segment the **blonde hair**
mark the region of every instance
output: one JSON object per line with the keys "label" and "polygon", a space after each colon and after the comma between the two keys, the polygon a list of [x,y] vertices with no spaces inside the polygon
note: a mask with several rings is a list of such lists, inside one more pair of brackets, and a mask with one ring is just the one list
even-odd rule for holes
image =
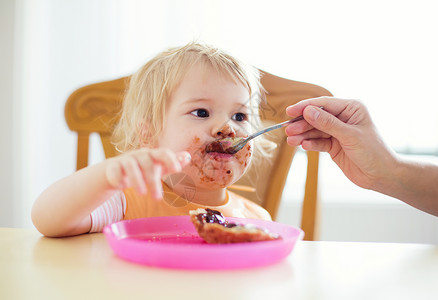
{"label": "blonde hair", "polygon": [[250,105],[252,112],[250,117],[251,125],[257,128],[261,124],[258,110],[260,102],[265,100],[265,92],[260,82],[260,71],[241,62],[223,51],[211,46],[194,42],[192,42],[182,47],[171,48],[158,54],[149,61],[131,77],[122,108],[120,119],[113,133],[113,142],[119,152],[124,152],[139,148],[145,144],[154,144],[161,133],[163,128],[167,100],[175,88],[180,82],[190,67],[199,62],[206,63],[222,74],[242,84],[248,89]]}

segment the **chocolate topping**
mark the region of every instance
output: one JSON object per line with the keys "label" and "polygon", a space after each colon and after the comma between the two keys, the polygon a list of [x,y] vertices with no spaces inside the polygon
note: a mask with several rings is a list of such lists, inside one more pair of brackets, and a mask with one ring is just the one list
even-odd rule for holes
{"label": "chocolate topping", "polygon": [[279,235],[274,233],[270,233],[267,229],[261,228],[251,224],[240,224],[228,222],[224,216],[218,211],[207,208],[205,209],[199,209],[190,211],[191,220],[199,234],[207,243],[216,244],[222,244],[246,242],[266,241],[271,240],[282,239]]}
{"label": "chocolate topping", "polygon": [[221,212],[207,208],[206,213],[202,213],[197,215],[198,221],[202,223],[216,223],[229,228],[237,226],[237,224],[228,222],[225,218],[221,213]]}

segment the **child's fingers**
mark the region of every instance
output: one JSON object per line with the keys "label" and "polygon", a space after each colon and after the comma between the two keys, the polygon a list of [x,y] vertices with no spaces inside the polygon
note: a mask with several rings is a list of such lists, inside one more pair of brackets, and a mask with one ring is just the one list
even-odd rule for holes
{"label": "child's fingers", "polygon": [[162,176],[169,173],[179,172],[190,162],[191,158],[189,153],[185,151],[175,153],[169,150],[161,149],[145,150],[143,149],[117,158],[110,162],[107,168],[107,179],[111,186],[121,189],[128,187],[134,187],[141,194],[150,193],[153,198],[161,199],[163,194],[161,180]]}
{"label": "child's fingers", "polygon": [[189,153],[185,151],[175,153],[170,150],[164,149],[155,149],[148,152],[149,155],[142,155],[139,159],[142,166],[144,176],[148,189],[153,197],[156,199],[162,199],[162,195],[163,193],[161,179],[164,175],[171,173],[181,172],[183,167],[187,165],[190,162],[191,158]]}
{"label": "child's fingers", "polygon": [[139,193],[144,194],[147,192],[146,186],[144,180],[137,162],[133,157],[124,157],[111,160],[106,168],[106,178],[108,182],[112,187],[117,189],[121,189],[133,186],[137,189]]}
{"label": "child's fingers", "polygon": [[171,173],[181,172],[183,167],[184,167],[190,162],[191,158],[190,154],[188,152],[184,151],[176,153],[170,150],[164,149],[158,149],[150,153],[155,163],[160,163],[164,167],[161,175],[165,175]]}
{"label": "child's fingers", "polygon": [[140,194],[144,194],[148,191],[147,190],[142,170],[141,169],[139,163],[136,158],[135,158],[131,156],[127,156],[123,158],[123,163],[122,163],[124,171],[125,171],[125,175],[128,179],[131,185],[135,187]]}
{"label": "child's fingers", "polygon": [[106,178],[109,184],[114,188],[121,189],[125,186],[124,183],[124,178],[122,169],[120,165],[117,160],[110,160],[106,169]]}
{"label": "child's fingers", "polygon": [[162,197],[162,186],[161,182],[162,172],[162,166],[159,164],[155,163],[151,160],[145,160],[142,165],[143,176],[144,178],[149,191],[152,197],[156,199],[161,199]]}
{"label": "child's fingers", "polygon": [[166,149],[155,149],[151,151],[150,150],[150,155],[154,162],[157,163],[161,164],[164,168],[162,170],[164,174],[171,173],[180,172],[182,168],[181,164],[178,160],[175,154],[175,153],[170,150]]}
{"label": "child's fingers", "polygon": [[151,188],[151,193],[153,198],[157,200],[159,200],[163,198],[163,189],[161,180],[162,174],[162,166],[158,165],[154,165],[153,180],[150,184]]}
{"label": "child's fingers", "polygon": [[191,156],[189,152],[185,151],[181,151],[181,152],[176,153],[176,156],[182,167],[184,167],[189,164],[191,160]]}

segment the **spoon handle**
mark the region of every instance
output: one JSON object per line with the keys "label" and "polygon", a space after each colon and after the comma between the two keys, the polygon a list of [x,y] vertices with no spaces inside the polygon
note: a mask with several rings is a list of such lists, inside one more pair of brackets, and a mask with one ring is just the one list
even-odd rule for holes
{"label": "spoon handle", "polygon": [[294,118],[272,126],[266,128],[249,136],[244,140],[248,141],[260,135],[273,130],[283,127],[287,125],[304,119],[303,115],[298,117]]}

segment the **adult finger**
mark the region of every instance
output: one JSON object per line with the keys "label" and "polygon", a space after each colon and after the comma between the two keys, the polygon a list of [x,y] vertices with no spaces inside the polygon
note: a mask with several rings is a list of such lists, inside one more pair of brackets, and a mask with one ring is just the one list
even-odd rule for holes
{"label": "adult finger", "polygon": [[332,143],[333,143],[332,139],[328,138],[326,139],[318,139],[308,140],[304,140],[301,145],[303,149],[309,151],[328,152],[332,149]]}
{"label": "adult finger", "polygon": [[314,127],[311,125],[305,120],[300,120],[302,121],[295,122],[289,125],[285,128],[285,132],[287,136],[289,136],[298,135],[308,131],[312,130]]}
{"label": "adult finger", "polygon": [[320,131],[316,129],[314,129],[298,135],[287,136],[287,143],[291,146],[296,146],[301,145],[301,143],[305,140],[322,139],[326,139],[332,137],[328,134]]}
{"label": "adult finger", "polygon": [[314,106],[323,107],[324,110],[336,116],[346,109],[352,103],[358,101],[354,100],[342,99],[331,97],[323,96],[325,97],[312,98],[301,101],[297,103],[286,108],[286,113],[291,117],[297,117],[303,115],[305,108],[310,105]]}
{"label": "adult finger", "polygon": [[314,127],[319,130],[337,138],[342,136],[349,130],[349,126],[330,113],[325,111],[326,110],[315,106],[307,106],[304,111],[303,115],[307,122]]}

